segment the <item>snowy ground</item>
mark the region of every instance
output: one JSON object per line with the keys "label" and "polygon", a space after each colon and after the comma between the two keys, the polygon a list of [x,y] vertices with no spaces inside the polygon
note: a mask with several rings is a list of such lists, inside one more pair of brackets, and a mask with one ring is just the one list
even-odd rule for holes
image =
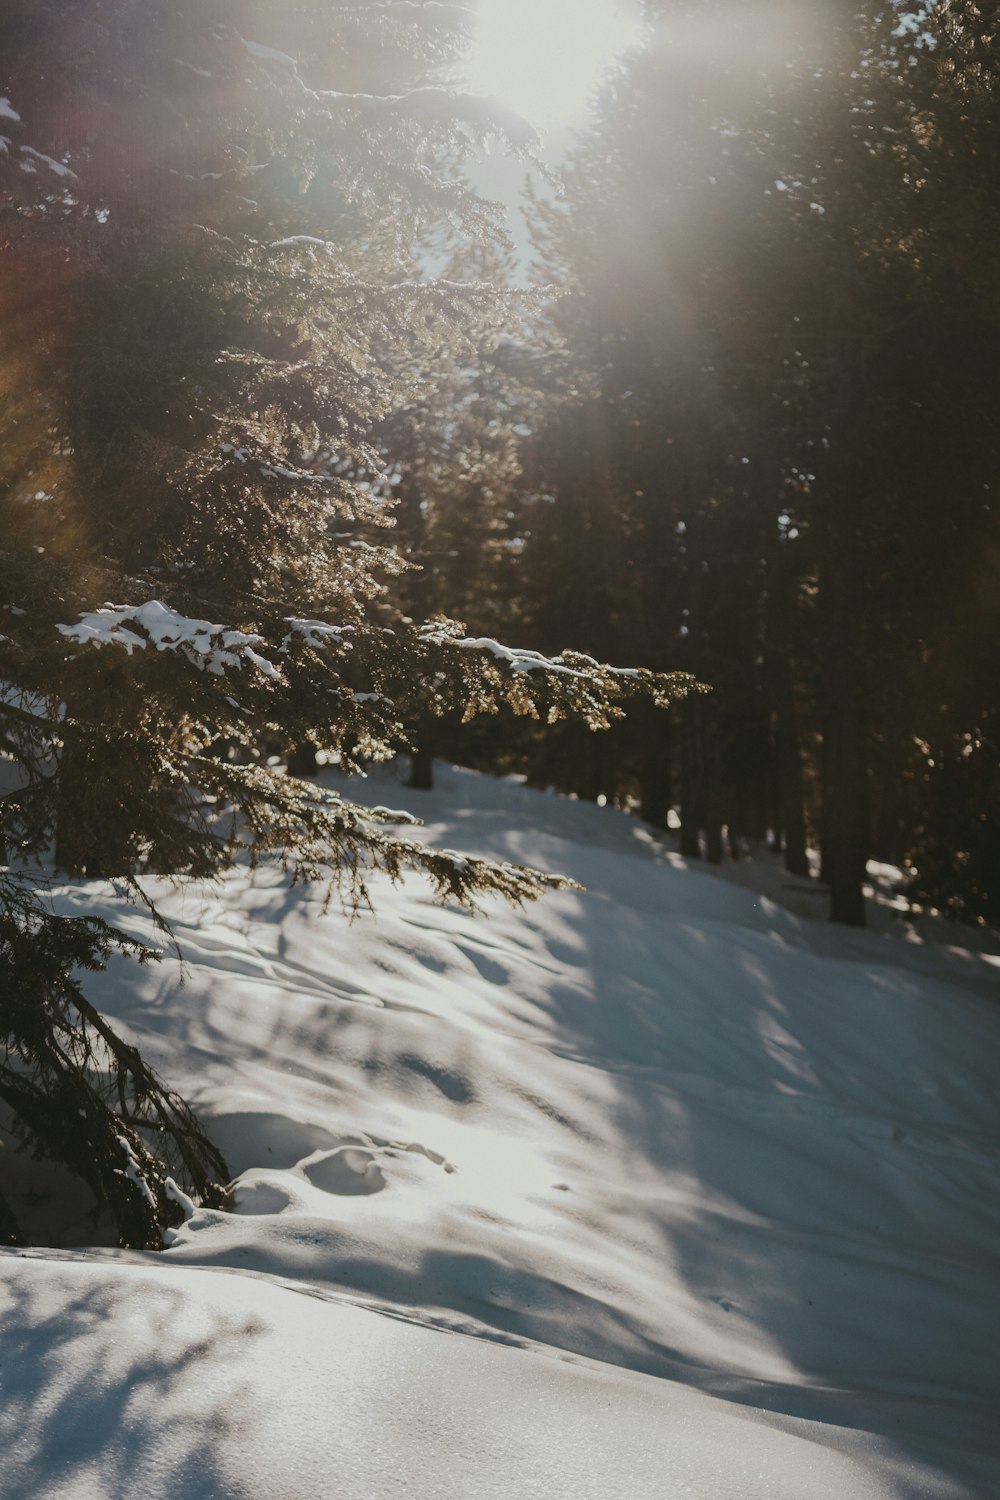
{"label": "snowy ground", "polygon": [[[688,1497],[703,1500],[991,1500],[1000,1493],[999,953],[960,947],[960,929],[917,935],[882,905],[874,932],[846,932],[810,918],[817,896],[764,857],[714,874],[690,867],[625,815],[449,770],[431,795],[374,781],[351,791],[422,812],[434,842],[567,872],[587,885],[518,912],[494,903],[479,917],[433,903],[418,881],[376,891],[378,916],[350,922],[272,872],[164,895],[186,960],[148,972],[118,962],[93,996],[200,1109],[238,1176],[235,1213],[197,1212],[161,1257],[105,1250],[8,1253],[0,1257],[0,1496],[52,1500],[366,1497]],[[139,932],[143,921],[105,902],[114,919]],[[94,887],[64,897],[90,910]]]}

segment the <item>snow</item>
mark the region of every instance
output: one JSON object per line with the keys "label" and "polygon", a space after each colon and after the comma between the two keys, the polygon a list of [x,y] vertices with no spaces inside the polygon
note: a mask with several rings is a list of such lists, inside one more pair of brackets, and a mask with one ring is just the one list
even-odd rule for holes
{"label": "snow", "polygon": [[10,100],[5,96],[0,96],[0,119],[8,120],[14,123],[20,123],[21,117],[11,104]]}
{"label": "snow", "polygon": [[167,1177],[164,1182],[164,1189],[167,1197],[176,1203],[180,1208],[186,1220],[192,1218],[196,1211],[196,1206],[190,1196],[185,1193],[171,1177]]}
{"label": "snow", "polygon": [[323,476],[314,474],[309,471],[298,469],[294,469],[286,465],[275,463],[260,466],[260,473],[266,477],[278,477],[292,480],[301,483],[323,483]]}
{"label": "snow", "polygon": [[[431,621],[420,627],[421,638],[429,644],[445,644],[488,654],[508,665],[513,672],[527,673],[538,671],[583,680],[587,678],[591,669],[599,671],[599,664],[592,658],[574,652],[574,660],[587,670],[580,670],[554,658],[548,657],[534,650],[511,647],[489,637],[457,637],[448,629],[443,630]],[[636,668],[606,667],[602,671],[612,677],[624,679],[637,679],[641,673]]]}
{"label": "snow", "polygon": [[334,248],[334,243],[311,235],[299,234],[271,242],[270,249],[308,247],[317,247],[332,252]]}
{"label": "snow", "polygon": [[295,70],[297,66],[296,60],[289,54],[277,49],[251,41],[241,37],[240,41],[250,56],[259,61],[270,62]]}
{"label": "snow", "polygon": [[352,649],[352,644],[346,637],[354,633],[355,627],[350,625],[338,626],[323,621],[286,617],[285,622],[290,628],[284,639],[283,648],[287,649],[295,635],[300,636],[308,647],[315,649],[336,646],[345,651]]}
{"label": "snow", "polygon": [[30,158],[31,162],[22,163],[22,168],[34,170],[32,163],[36,161],[44,165],[56,175],[76,179],[77,174],[63,163],[26,145],[22,145],[18,148],[24,155]]}
{"label": "snow", "polygon": [[[144,650],[150,642],[158,651],[178,650],[199,669],[221,676],[227,667],[240,666],[243,660],[249,661],[263,677],[280,679],[280,670],[252,648],[265,642],[263,637],[183,615],[159,601],[151,600],[137,606],[107,604],[98,610],[82,614],[75,625],[58,624],[57,630],[71,640],[100,647],[109,644],[121,646],[130,657],[135,649]],[[130,623],[138,627],[142,633],[128,628]]]}
{"label": "snow", "polygon": [[155,1210],[156,1205],[154,1197],[139,1168],[138,1162],[127,1139],[120,1135],[117,1139],[125,1159],[125,1166],[121,1175],[126,1176],[150,1207]]}
{"label": "snow", "polygon": [[[12,709],[15,713],[48,722],[55,718],[63,718],[65,711],[64,706],[55,704],[50,699],[0,679],[0,706]],[[23,611],[11,609],[11,613],[23,614]]]}
{"label": "snow", "polygon": [[16,1259],[0,1290],[5,1333],[18,1358],[0,1367],[0,1434],[4,1442],[3,1493],[52,1500],[280,1500],[368,1500],[387,1495],[454,1496],[466,1500],[542,1500],[702,1494],[701,1475],[734,1475],[728,1500],[762,1500],[775,1494],[770,1473],[808,1473],[811,1500],[866,1500],[879,1494],[864,1463],[838,1451],[839,1433],[785,1432],[746,1408],[733,1417],[723,1402],[612,1370],[563,1364],[552,1359],[433,1331],[260,1280],[215,1276],[205,1271]]}
{"label": "snow", "polygon": [[[498,659],[510,665],[512,670],[526,672],[541,670],[560,672],[572,676],[580,675],[535,651],[508,647],[492,638],[483,637],[479,638],[464,638],[457,643],[464,648],[488,652]],[[442,640],[446,638],[435,633],[432,628],[425,628],[423,633],[428,640]]]}
{"label": "snow", "polygon": [[[481,915],[433,903],[419,880],[374,887],[377,916],[350,920],[275,871],[235,872],[215,887],[152,882],[184,955],[143,971],[120,960],[89,992],[167,1078],[194,1100],[237,1175],[234,1212],[189,1207],[161,1257],[97,1248],[0,1255],[0,1327],[16,1357],[0,1363],[1,1496],[257,1497],[524,1496],[729,1500],[991,1500],[1000,1490],[997,1348],[1000,1335],[997,944],[908,928],[881,901],[870,932],[837,930],[809,915],[822,903],[763,854],[717,873],[683,862],[667,840],[618,812],[441,767],[434,793],[410,792],[383,770],[351,784],[327,770],[324,786],[421,814],[433,845],[558,870],[586,884],[519,911],[490,901]],[[144,937],[150,926],[98,885],[62,888],[63,910],[94,910]]]}
{"label": "snow", "polygon": [[[415,11],[425,16],[432,17],[439,14],[448,19],[453,19],[464,23],[474,19],[476,13],[474,7],[457,4],[444,3],[440,0],[380,0],[375,0],[366,9],[372,11]],[[342,13],[360,13],[361,7],[341,7]]]}
{"label": "snow", "polygon": [[451,633],[438,629],[432,622],[421,626],[421,638],[429,643],[446,643],[470,650],[487,653],[510,666],[511,670],[517,672],[530,672],[538,670],[580,679],[584,674],[536,651],[520,648],[513,648],[488,637],[467,637],[457,638]]}
{"label": "snow", "polygon": [[399,95],[387,95],[324,89],[311,92],[316,99],[336,106],[344,105],[368,114],[398,116],[431,124],[449,125],[463,123],[482,135],[502,133],[515,150],[530,152],[538,147],[539,139],[534,127],[520,114],[498,98],[440,85],[424,85]]}

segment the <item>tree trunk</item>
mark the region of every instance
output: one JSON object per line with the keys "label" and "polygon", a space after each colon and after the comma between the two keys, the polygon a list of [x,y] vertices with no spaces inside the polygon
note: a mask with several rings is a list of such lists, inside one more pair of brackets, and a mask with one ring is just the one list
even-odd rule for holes
{"label": "tree trunk", "polygon": [[411,754],[410,774],[405,784],[411,788],[421,790],[432,790],[434,785],[433,771],[434,753],[427,736],[421,733],[420,740]]}
{"label": "tree trunk", "polygon": [[639,761],[640,816],[655,828],[663,829],[668,826],[668,816],[673,800],[671,724],[667,713],[642,703],[635,711],[639,719],[641,739]]}
{"label": "tree trunk", "polygon": [[94,787],[98,782],[98,773],[92,769],[86,751],[68,731],[59,753],[55,810],[54,865],[57,870],[72,876],[107,877],[113,872],[103,869],[98,849],[99,835],[107,825],[90,816],[95,805]]}
{"label": "tree trunk", "polygon": [[819,879],[822,884],[829,885],[831,877],[831,821],[830,804],[827,792],[831,780],[830,763],[831,730],[829,724],[824,722],[822,727],[820,753],[819,757],[820,767],[819,849],[820,855]]}
{"label": "tree trunk", "polygon": [[11,1247],[24,1247],[28,1245],[28,1240],[24,1235],[14,1215],[2,1193],[0,1193],[0,1246]]}
{"label": "tree trunk", "polygon": [[820,682],[820,717],[823,728],[822,787],[823,878],[831,890],[830,920],[854,926],[866,925],[863,887],[870,848],[868,791],[867,683],[868,651],[865,636],[865,596],[861,573],[864,560],[858,553],[856,540],[829,533],[824,539],[827,551],[820,570],[820,607],[825,651]]}
{"label": "tree trunk", "polygon": [[288,756],[286,764],[288,774],[297,778],[315,777],[319,771],[319,765],[317,759],[317,746],[310,740],[305,740],[294,747]]}
{"label": "tree trunk", "polygon": [[680,752],[681,810],[680,851],[683,856],[689,858],[701,858],[699,831],[701,820],[702,787],[699,762],[700,758],[696,720],[689,704],[684,706],[680,730]]}
{"label": "tree trunk", "polygon": [[794,875],[808,877],[810,873],[807,851],[802,758],[796,710],[793,649],[794,631],[794,564],[786,554],[787,543],[773,547],[769,563],[768,632],[770,646],[768,672],[774,719],[774,778],[775,851],[784,853],[785,868]]}
{"label": "tree trunk", "polygon": [[838,668],[827,670],[829,692],[824,769],[823,801],[825,830],[824,875],[831,892],[830,920],[855,926],[867,925],[863,890],[869,847],[865,717],[860,685],[851,679],[849,665],[843,661]]}
{"label": "tree trunk", "polygon": [[[403,534],[408,561],[416,566],[406,577],[406,597],[408,612],[417,620],[427,619],[433,608],[434,580],[427,553],[427,512],[418,486],[409,478],[404,478],[397,488],[397,524]],[[410,773],[405,785],[416,790],[433,790],[433,760],[439,742],[440,724],[432,715],[421,715],[413,727]]]}
{"label": "tree trunk", "polygon": [[721,864],[723,859],[721,756],[720,752],[717,719],[711,707],[703,701],[699,704],[701,729],[703,773],[703,814],[705,838],[705,858],[709,864]]}
{"label": "tree trunk", "polygon": [[779,813],[783,838],[785,868],[795,876],[809,877],[810,871],[806,842],[803,775],[798,729],[795,714],[791,673],[787,660],[777,668],[776,750],[779,796]]}

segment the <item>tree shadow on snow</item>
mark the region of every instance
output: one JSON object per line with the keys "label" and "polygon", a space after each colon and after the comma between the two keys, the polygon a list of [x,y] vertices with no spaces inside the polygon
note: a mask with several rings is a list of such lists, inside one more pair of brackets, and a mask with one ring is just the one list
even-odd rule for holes
{"label": "tree shadow on snow", "polygon": [[[609,922],[594,921],[585,897],[579,915],[567,919],[559,938],[576,970],[548,992],[550,1047],[568,1060],[595,1065],[615,1086],[616,1135],[639,1155],[623,1184],[621,1211],[628,1232],[655,1236],[674,1285],[682,1286],[677,1352],[662,1346],[627,1364],[784,1417],[881,1434],[901,1474],[918,1466],[929,1496],[1000,1494],[1000,1444],[994,1436],[1000,1389],[995,1355],[1000,1329],[991,1251],[1000,1226],[982,1195],[975,1158],[982,1143],[936,1125],[952,1108],[945,1090],[925,1122],[918,1102],[935,1070],[948,1073],[940,1049],[947,1034],[904,974],[894,977],[878,965],[844,964],[842,976],[762,933],[747,932],[721,945],[698,923],[655,926],[625,908]],[[661,1203],[649,1188],[659,1175],[664,1189]]]}
{"label": "tree shadow on snow", "polygon": [[188,1500],[217,1500],[231,1492],[215,1463],[214,1449],[221,1438],[240,1436],[239,1384],[227,1375],[260,1327],[252,1320],[231,1318],[217,1311],[194,1327],[181,1290],[162,1286],[138,1287],[124,1302],[118,1277],[108,1286],[85,1284],[76,1290],[48,1274],[36,1260],[20,1260],[25,1274],[6,1276],[0,1286],[0,1349],[0,1496],[15,1500],[46,1500],[53,1494],[100,1494],[103,1500],[155,1500],[181,1494]]}

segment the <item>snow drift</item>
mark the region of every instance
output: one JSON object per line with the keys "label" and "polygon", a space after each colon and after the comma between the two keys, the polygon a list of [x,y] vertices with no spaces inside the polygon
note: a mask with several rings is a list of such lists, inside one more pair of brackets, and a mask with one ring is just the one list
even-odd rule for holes
{"label": "snow drift", "polygon": [[[840,932],[810,918],[816,894],[762,857],[719,876],[686,867],[663,841],[624,815],[452,770],[426,795],[373,779],[361,792],[420,812],[433,843],[562,871],[587,885],[519,912],[491,902],[482,915],[433,904],[418,880],[377,888],[377,915],[352,922],[276,872],[159,892],[184,954],[147,973],[117,962],[93,998],[195,1102],[237,1174],[234,1213],[197,1210],[159,1258],[95,1248],[2,1257],[4,1495],[240,1496],[583,1495],[970,1500],[1000,1493],[998,1343],[997,953],[946,946],[888,918],[873,933]],[[148,938],[148,925],[106,898],[110,917]],[[66,907],[93,908],[92,886],[62,892]],[[87,1243],[86,1223],[63,1226],[66,1245]]]}

